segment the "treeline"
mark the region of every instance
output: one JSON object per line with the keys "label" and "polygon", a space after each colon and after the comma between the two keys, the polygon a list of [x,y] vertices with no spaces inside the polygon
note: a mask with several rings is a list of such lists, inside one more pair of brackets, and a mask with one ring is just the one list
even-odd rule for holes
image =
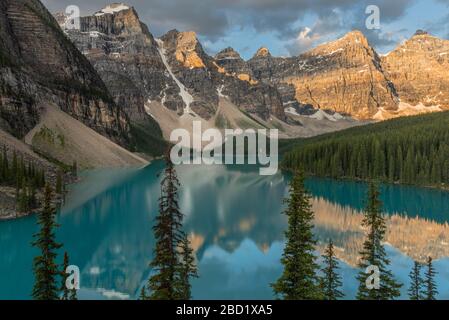
{"label": "treeline", "polygon": [[[311,208],[311,197],[304,185],[304,175],[303,171],[297,171],[290,183],[290,194],[286,200],[287,208],[284,212],[288,219],[288,228],[285,234],[287,239],[281,262],[284,267],[282,275],[272,286],[277,297],[288,300],[336,300],[344,296],[341,290],[342,284],[342,279],[338,272],[339,263],[335,256],[335,251],[331,238],[323,255],[323,263],[320,269],[315,254],[316,243],[313,233],[314,214]],[[396,280],[390,268],[390,261],[387,256],[383,243],[384,243],[387,227],[382,210],[379,190],[376,184],[371,183],[367,197],[367,204],[361,226],[365,231],[365,240],[359,254],[359,271],[357,275],[358,287],[356,298],[360,300],[393,300],[400,297],[400,290],[403,285]],[[435,278],[436,272],[433,266],[432,259],[429,257],[425,266],[426,270],[424,276],[421,270],[422,266],[416,261],[410,274],[410,283],[408,291],[410,300],[435,300],[438,293]]]}
{"label": "treeline", "polygon": [[10,161],[5,147],[4,146],[2,152],[0,155],[0,185],[5,185],[15,188],[15,194],[17,211],[20,213],[30,212],[29,211],[38,207],[38,201],[36,195],[37,191],[43,188],[46,182],[45,171],[43,168],[39,168],[32,162],[24,160],[23,156],[17,156],[17,154],[14,150]]}
{"label": "treeline", "polygon": [[[18,154],[14,149],[9,155],[6,146],[3,146],[0,153],[0,185],[15,188],[16,209],[18,213],[27,213],[35,209],[39,208],[40,204],[37,195],[39,193],[43,193],[47,181],[48,173],[45,168],[39,167],[32,161],[26,161],[23,156]],[[60,169],[56,176],[54,189],[58,195],[63,195],[65,191],[64,171]],[[69,171],[72,176],[77,177],[77,163],[75,162],[65,171]]]}
{"label": "treeline", "polygon": [[441,185],[449,182],[449,112],[444,112],[426,115],[396,119],[366,126],[353,128],[335,133],[288,143],[291,151],[286,153],[283,159],[283,166],[290,169],[304,168],[307,174],[336,178],[353,178],[367,180],[375,179],[387,182],[396,182],[408,184],[431,185]]}

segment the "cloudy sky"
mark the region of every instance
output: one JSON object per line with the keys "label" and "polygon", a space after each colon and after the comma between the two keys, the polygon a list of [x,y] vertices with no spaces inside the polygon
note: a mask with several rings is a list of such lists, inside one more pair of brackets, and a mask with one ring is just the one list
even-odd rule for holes
{"label": "cloudy sky", "polygon": [[[168,31],[175,28],[181,31],[196,31],[208,53],[213,54],[230,45],[240,52],[244,58],[250,58],[260,46],[267,46],[274,55],[283,56],[295,55],[321,43],[338,38],[350,30],[360,29],[381,54],[393,49],[399,42],[410,37],[418,29],[424,29],[437,36],[449,39],[449,0],[127,0],[126,3],[135,7],[142,21],[146,23],[155,36],[159,36]],[[92,14],[115,0],[41,0],[51,12],[64,11],[68,5],[78,5],[82,15]],[[365,23],[369,15],[365,12],[369,5],[376,5],[380,11],[380,29],[367,29]]]}

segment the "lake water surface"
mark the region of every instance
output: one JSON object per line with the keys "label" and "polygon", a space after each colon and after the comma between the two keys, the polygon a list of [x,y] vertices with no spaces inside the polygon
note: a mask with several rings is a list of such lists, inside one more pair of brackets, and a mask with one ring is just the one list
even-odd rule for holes
{"label": "lake water surface", "polygon": [[[185,214],[185,229],[189,234],[198,259],[200,278],[193,281],[193,296],[197,299],[273,299],[270,285],[281,273],[280,257],[283,249],[286,220],[282,214],[283,204],[282,200],[287,194],[289,176],[281,173],[274,176],[260,176],[258,168],[246,166],[181,166],[177,168],[181,182],[180,206]],[[151,228],[157,211],[157,201],[160,191],[158,174],[163,170],[163,163],[158,161],[143,169],[96,170],[84,173],[82,182],[71,187],[66,204],[59,215],[58,241],[63,243],[71,258],[71,263],[79,266],[81,273],[81,286],[80,297],[86,299],[135,299],[151,271],[148,265],[151,260],[154,241]],[[386,244],[395,276],[404,283],[404,298],[408,285],[408,275],[414,259],[422,260],[429,255],[434,256],[440,294],[439,298],[449,299],[449,192],[401,186],[382,186],[382,197],[385,212],[389,215]],[[357,254],[364,238],[360,225],[367,186],[362,183],[311,178],[307,180],[316,217],[315,230],[319,251],[331,237],[337,247],[346,298],[354,298],[357,283],[355,281]],[[0,222],[0,299],[29,299],[33,282],[32,259],[36,252],[30,245],[32,238],[37,229],[35,216],[18,220]]]}

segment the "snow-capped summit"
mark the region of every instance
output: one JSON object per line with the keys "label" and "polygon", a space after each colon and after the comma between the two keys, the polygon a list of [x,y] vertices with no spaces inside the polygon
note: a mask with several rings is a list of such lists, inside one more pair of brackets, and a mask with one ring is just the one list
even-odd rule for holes
{"label": "snow-capped summit", "polygon": [[127,5],[123,3],[114,3],[107,6],[96,13],[95,12],[95,16],[101,16],[105,14],[113,14],[121,11],[130,9],[131,8]]}

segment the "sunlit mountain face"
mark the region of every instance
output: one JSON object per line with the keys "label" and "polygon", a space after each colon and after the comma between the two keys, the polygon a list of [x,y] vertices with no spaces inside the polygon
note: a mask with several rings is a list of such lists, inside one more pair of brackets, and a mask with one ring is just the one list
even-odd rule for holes
{"label": "sunlit mountain face", "polygon": [[[180,205],[185,215],[185,228],[189,235],[197,257],[201,276],[193,282],[194,298],[255,298],[268,299],[273,298],[269,284],[277,278],[282,270],[279,260],[283,250],[286,219],[282,212],[284,207],[283,198],[287,195],[289,175],[280,173],[274,176],[261,177],[257,167],[212,166],[181,166],[177,168],[181,184]],[[61,226],[57,236],[71,256],[72,262],[80,267],[82,274],[80,294],[87,298],[109,298],[134,299],[152,271],[149,267],[154,243],[152,227],[157,210],[157,201],[160,193],[159,174],[163,168],[162,162],[156,162],[144,169],[98,170],[85,173],[82,183],[74,186],[58,219]],[[449,256],[447,224],[444,218],[449,195],[440,191],[396,186],[383,186],[382,192],[388,227],[386,243],[394,272],[405,284],[413,259],[421,261],[430,255],[436,259],[439,283],[449,282],[449,275],[444,270]],[[315,216],[315,234],[318,241],[317,255],[331,237],[335,243],[337,255],[340,260],[346,298],[353,298],[356,286],[355,275],[358,256],[364,237],[364,231],[361,226],[366,185],[359,183],[312,178],[306,182],[312,196],[311,201]],[[35,252],[29,245],[32,235],[36,230],[35,217],[0,224],[0,275],[1,279],[0,298],[29,298],[32,284],[31,262]]]}

